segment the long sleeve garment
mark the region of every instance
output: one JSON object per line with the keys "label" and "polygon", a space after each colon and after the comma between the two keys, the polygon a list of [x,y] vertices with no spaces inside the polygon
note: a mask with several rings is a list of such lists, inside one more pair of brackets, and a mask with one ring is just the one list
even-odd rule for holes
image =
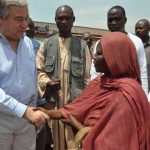
{"label": "long sleeve garment", "polygon": [[[40,47],[36,58],[36,62],[38,71],[38,75],[39,89],[40,95],[43,96],[46,90],[47,83],[51,80],[46,73],[44,69],[45,69],[45,62],[44,43],[42,43]],[[59,46],[61,50],[60,49],[61,57],[61,73],[60,73],[62,78],[61,79],[61,86],[65,84],[62,83],[69,84],[69,81],[66,82],[65,79],[66,81],[69,77],[69,73],[65,70],[68,70],[68,63],[66,63],[68,59],[69,53],[70,42],[70,38],[65,39],[59,38]],[[86,86],[89,83],[90,79],[90,75],[89,75],[91,63],[91,59],[89,50],[87,45],[85,52],[84,72],[84,81]],[[64,90],[64,87],[60,88],[63,90]],[[64,92],[59,92],[62,93]],[[68,97],[67,95],[66,97]],[[68,88],[68,85],[67,86]]]}
{"label": "long sleeve garment", "polygon": [[69,113],[76,117],[80,122],[86,126],[90,126],[92,129],[85,138],[82,142],[82,149],[85,150],[129,150],[149,150],[150,137],[149,132],[150,128],[149,119],[148,102],[145,94],[140,85],[135,80],[127,78],[117,79],[104,79],[104,80],[99,77],[95,78],[97,79],[92,80],[79,97],[71,103],[60,109],[61,112],[66,119]]}
{"label": "long sleeve garment", "polygon": [[5,38],[1,34],[0,39],[0,113],[5,113],[19,117],[22,117],[27,108],[27,104],[36,101],[37,97],[37,83],[36,72],[35,57],[34,53],[33,46],[30,39],[29,38],[25,36],[20,39],[17,51],[17,54],[13,52],[12,48],[11,47]]}
{"label": "long sleeve garment", "polygon": [[[57,108],[63,107],[65,105],[70,102],[70,96],[69,77],[71,71],[70,68],[70,62],[69,64],[70,56],[70,49],[71,45],[70,44],[71,38],[59,38],[61,37],[58,38],[59,44],[58,44],[60,51],[60,58],[59,58],[61,62],[60,67],[60,81],[61,87],[59,91],[59,97],[60,98],[56,99],[58,103]],[[74,139],[74,135],[70,126],[68,126],[64,125],[61,121],[59,122],[55,121],[51,124],[54,124],[52,130],[53,134],[54,148],[56,150],[64,150],[69,149],[67,150],[73,149],[75,148]],[[37,66],[38,72],[38,76],[39,88],[40,96],[42,96],[45,94],[46,90],[47,83],[52,79],[46,74],[45,69],[45,57],[44,44],[42,43],[38,52],[36,59]],[[84,82],[86,86],[90,80],[89,71],[90,70],[91,58],[89,50],[87,45],[84,46],[86,46],[84,58],[84,64],[83,62],[84,68]]]}

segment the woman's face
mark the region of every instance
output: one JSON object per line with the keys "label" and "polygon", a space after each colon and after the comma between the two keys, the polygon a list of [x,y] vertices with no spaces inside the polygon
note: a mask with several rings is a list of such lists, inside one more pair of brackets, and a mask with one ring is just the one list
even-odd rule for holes
{"label": "woman's face", "polygon": [[99,72],[107,74],[109,73],[109,69],[108,68],[104,57],[103,54],[101,43],[99,42],[96,49],[96,53],[94,59],[94,65],[97,73],[98,72]]}

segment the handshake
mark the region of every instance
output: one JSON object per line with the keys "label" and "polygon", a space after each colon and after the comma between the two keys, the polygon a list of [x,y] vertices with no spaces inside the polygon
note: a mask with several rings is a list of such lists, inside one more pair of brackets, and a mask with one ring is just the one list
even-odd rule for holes
{"label": "handshake", "polygon": [[68,118],[64,118],[60,111],[58,110],[47,110],[41,107],[28,107],[24,115],[24,118],[28,120],[33,124],[38,127],[42,126],[44,124],[51,119],[56,120],[60,120],[64,123],[65,123],[74,127],[78,130],[79,130],[84,127],[86,127],[72,115],[69,112],[68,114]]}
{"label": "handshake", "polygon": [[[50,116],[49,118],[50,115],[48,115],[48,111],[40,107],[27,107],[27,109],[23,116],[23,118],[27,119],[28,121],[38,127],[43,125],[47,122],[46,121],[50,120]],[[47,86],[53,88],[51,89],[58,91],[56,90],[60,90],[60,79],[51,79],[47,84]],[[45,103],[45,101],[43,101],[45,99],[42,99],[42,101],[41,100],[36,102],[40,103],[38,104],[40,105]]]}
{"label": "handshake", "polygon": [[45,124],[50,118],[47,113],[46,110],[39,107],[27,107],[27,108],[23,116],[23,118],[27,119],[28,121],[38,127],[39,127]]}

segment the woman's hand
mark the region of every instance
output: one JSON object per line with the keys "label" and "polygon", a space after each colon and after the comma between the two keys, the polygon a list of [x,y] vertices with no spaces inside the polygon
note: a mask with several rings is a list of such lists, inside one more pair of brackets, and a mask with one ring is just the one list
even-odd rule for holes
{"label": "woman's hand", "polygon": [[68,124],[74,127],[78,130],[79,130],[84,127],[86,127],[76,119],[73,115],[69,114],[69,119],[64,119],[62,120],[63,122]]}
{"label": "woman's hand", "polygon": [[43,112],[48,115],[50,119],[59,120],[59,119],[63,119],[63,117],[60,111],[58,110],[47,110],[41,107],[35,107],[35,110],[39,110]]}

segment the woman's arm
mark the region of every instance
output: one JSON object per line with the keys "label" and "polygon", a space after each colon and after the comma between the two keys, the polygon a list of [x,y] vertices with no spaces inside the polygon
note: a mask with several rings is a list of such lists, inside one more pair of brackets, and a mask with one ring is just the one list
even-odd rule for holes
{"label": "woman's arm", "polygon": [[69,119],[66,119],[62,120],[63,122],[68,124],[74,127],[78,130],[82,129],[81,128],[85,127],[82,123],[78,121],[75,117],[70,114],[69,115]]}
{"label": "woman's arm", "polygon": [[43,112],[49,116],[51,120],[52,119],[57,120],[61,119],[65,119],[64,118],[60,111],[58,110],[47,110],[43,108],[39,107],[37,107],[33,110],[39,110]]}

